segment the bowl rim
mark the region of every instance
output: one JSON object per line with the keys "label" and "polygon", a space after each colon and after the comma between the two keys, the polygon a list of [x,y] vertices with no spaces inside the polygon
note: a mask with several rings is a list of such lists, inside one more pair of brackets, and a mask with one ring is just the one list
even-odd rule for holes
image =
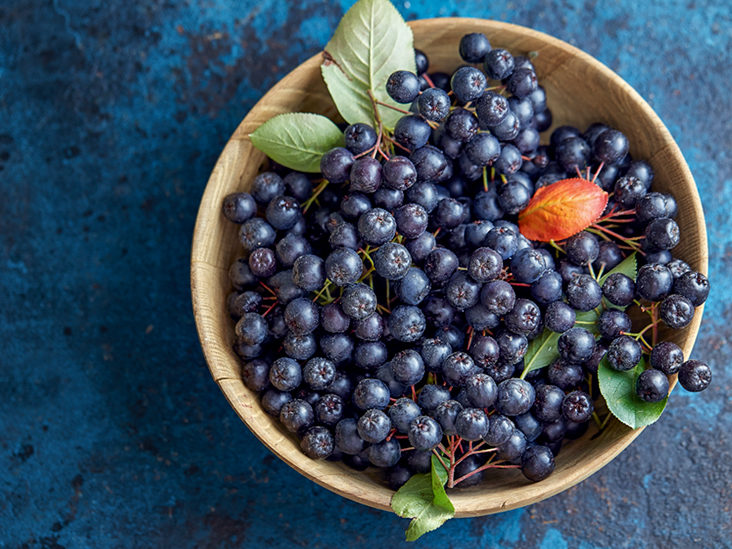
{"label": "bowl rim", "polygon": [[[235,412],[254,435],[275,455],[301,474],[327,489],[351,500],[382,510],[390,511],[391,489],[375,499],[356,482],[353,475],[314,475],[288,456],[277,451],[275,443],[282,438],[253,429],[242,412],[240,402],[231,379],[217,379],[212,365],[226,356],[215,343],[213,324],[202,319],[208,311],[200,289],[206,273],[219,267],[200,259],[204,241],[203,234],[207,226],[220,220],[219,209],[214,212],[206,208],[206,201],[202,199],[197,215],[191,250],[191,287],[193,311],[199,338],[206,362],[214,380]],[[616,73],[591,55],[568,43],[543,32],[515,24],[480,18],[447,17],[412,20],[407,22],[412,29],[437,23],[466,23],[486,25],[493,32],[507,30],[525,35],[566,51],[619,85],[655,124],[674,155],[679,160],[682,178],[691,181],[690,204],[696,218],[701,220],[699,227],[700,248],[697,252],[702,273],[708,273],[708,247],[705,221],[698,190],[688,165],[671,133],[656,113],[637,91]],[[548,484],[538,483],[531,485],[534,489],[487,507],[471,505],[474,493],[461,494],[451,493],[457,517],[480,516],[518,508],[546,499],[575,485],[598,471],[616,457],[643,432],[644,428],[630,429],[605,449],[601,455],[566,475],[561,482]],[[205,196],[222,163],[235,150],[227,146],[234,140],[241,140],[240,128],[251,113],[260,110],[272,94],[287,87],[299,72],[319,67],[322,57],[321,51],[294,68],[265,93],[240,122],[216,161],[204,191]],[[691,336],[684,350],[687,357],[696,340],[703,313],[703,304],[698,310],[689,328]]]}

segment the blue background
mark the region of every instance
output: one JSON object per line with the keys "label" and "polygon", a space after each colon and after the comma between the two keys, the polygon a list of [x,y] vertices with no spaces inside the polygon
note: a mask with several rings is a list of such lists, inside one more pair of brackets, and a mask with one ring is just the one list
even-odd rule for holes
{"label": "blue background", "polygon": [[[5,0],[0,7],[0,312],[0,547],[379,547],[400,545],[408,521],[343,500],[301,477],[270,454],[239,421],[210,378],[197,341],[189,297],[189,249],[198,202],[219,151],[244,114],[273,83],[324,45],[350,1],[205,0],[136,2],[127,0]],[[708,221],[713,291],[695,353],[715,365],[714,385],[702,396],[676,391],[664,416],[614,462],[582,484],[544,502],[496,516],[452,521],[419,542],[426,547],[705,547],[731,546],[730,378],[728,367],[732,318],[727,277],[732,266],[730,95],[731,8],[727,1],[461,1],[399,2],[398,7],[406,18],[458,15],[499,19],[533,27],[573,43],[608,64],[648,99],[675,136],[696,177]]]}

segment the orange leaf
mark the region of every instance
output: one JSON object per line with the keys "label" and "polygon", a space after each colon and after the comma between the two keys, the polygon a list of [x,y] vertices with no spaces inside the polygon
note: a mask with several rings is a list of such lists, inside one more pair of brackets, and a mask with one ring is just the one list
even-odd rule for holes
{"label": "orange leaf", "polygon": [[558,181],[537,190],[526,208],[520,212],[518,218],[520,231],[527,239],[546,242],[553,240],[557,241],[565,239],[585,229],[599,219],[608,202],[608,194],[595,184],[585,179],[571,178]]}

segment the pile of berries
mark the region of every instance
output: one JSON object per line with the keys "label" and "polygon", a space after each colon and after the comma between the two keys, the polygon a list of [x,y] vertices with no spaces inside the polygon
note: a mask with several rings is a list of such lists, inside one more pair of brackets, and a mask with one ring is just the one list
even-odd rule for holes
{"label": "pile of berries", "polygon": [[[239,226],[243,255],[232,263],[229,274],[234,290],[228,297],[228,311],[235,320],[236,352],[241,358],[243,383],[261,395],[261,406],[300,438],[303,452],[312,458],[340,460],[359,470],[371,465],[385,469],[390,486],[399,487],[414,473],[428,472],[434,450],[449,464],[449,486],[475,484],[490,467],[518,467],[534,482],[549,476],[563,440],[581,437],[593,416],[599,363],[604,357],[615,370],[633,370],[645,353],[651,366],[637,378],[637,396],[651,403],[667,397],[670,375],[677,373],[683,388],[700,392],[712,377],[707,364],[685,358],[677,344],[654,341],[659,321],[674,329],[686,327],[710,290],[707,278],[670,253],[680,239],[675,198],[652,190],[653,171],[647,162],[630,159],[627,136],[598,122],[583,131],[562,125],[551,134],[549,145],[540,145],[539,134],[552,124],[552,116],[530,58],[492,48],[484,34],[468,34],[460,41],[460,53],[466,64],[452,74],[428,73],[428,57],[416,50],[417,74],[398,70],[386,83],[388,94],[406,108],[393,133],[361,123],[345,127],[345,146],[323,154],[320,179],[276,167],[255,177],[249,193],[230,194],[223,202],[223,214]],[[538,188],[587,172],[602,189],[613,193],[605,211],[615,226],[583,231],[560,243],[529,242],[515,222]],[[524,373],[524,359],[530,341],[547,330],[558,334],[558,358],[547,367]],[[635,302],[651,313],[652,325],[635,333],[625,307]],[[633,251],[642,263],[635,280],[621,272],[599,280]],[[576,321],[579,311],[602,310],[593,329]]]}

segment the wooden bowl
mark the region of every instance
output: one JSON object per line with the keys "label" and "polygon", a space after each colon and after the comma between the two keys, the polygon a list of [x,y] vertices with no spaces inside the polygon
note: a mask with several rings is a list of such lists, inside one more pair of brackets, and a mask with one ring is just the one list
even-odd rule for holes
{"label": "wooden bowl", "polygon": [[[246,388],[241,379],[239,358],[232,352],[233,326],[224,301],[230,289],[227,273],[229,265],[240,253],[237,228],[221,215],[222,200],[228,193],[246,190],[265,161],[264,155],[253,147],[247,135],[275,114],[294,111],[315,112],[334,117],[338,116],[322,80],[320,70],[321,55],[316,55],[297,67],[269,91],[245,117],[225,147],[211,175],[200,206],[193,241],[191,275],[194,314],[203,350],[213,378],[241,419],[268,448],[294,469],[331,491],[374,508],[388,510],[393,492],[384,484],[378,471],[356,472],[341,463],[311,460],[302,453],[295,438],[262,410],[256,394]],[[545,88],[556,125],[571,124],[582,129],[594,121],[604,122],[623,131],[630,139],[632,156],[649,161],[656,172],[654,189],[673,193],[679,205],[678,221],[684,237],[674,253],[700,272],[707,272],[707,246],[704,217],[694,180],[680,151],[664,124],[640,95],[611,70],[587,54],[558,39],[524,27],[487,20],[460,18],[446,18],[411,21],[416,46],[429,54],[430,70],[450,72],[462,63],[456,50],[461,36],[470,32],[484,32],[494,46],[503,47],[514,53],[538,52],[534,60],[540,82]],[[530,483],[515,469],[490,474],[478,487],[453,490],[450,495],[459,517],[486,515],[523,506],[545,499],[580,482],[612,460],[640,434],[613,419],[599,436],[593,428],[581,439],[566,444],[558,456],[555,473],[540,483]],[[690,356],[702,316],[699,310],[689,328],[668,335]]]}

